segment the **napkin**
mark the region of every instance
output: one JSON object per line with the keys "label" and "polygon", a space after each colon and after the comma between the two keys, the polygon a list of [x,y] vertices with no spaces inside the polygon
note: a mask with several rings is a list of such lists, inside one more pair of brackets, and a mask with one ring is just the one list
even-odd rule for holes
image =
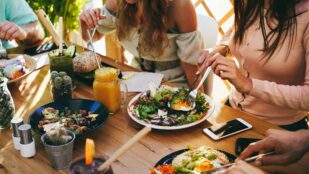
{"label": "napkin", "polygon": [[[141,72],[123,72],[123,77],[128,77],[128,79],[124,80],[121,81],[127,85],[128,91],[129,92],[143,92],[148,90],[149,89],[148,84],[152,82],[155,86],[157,88],[159,87],[162,81],[164,75],[162,74],[157,73]],[[124,91],[124,87],[122,84],[121,89],[121,91]]]}

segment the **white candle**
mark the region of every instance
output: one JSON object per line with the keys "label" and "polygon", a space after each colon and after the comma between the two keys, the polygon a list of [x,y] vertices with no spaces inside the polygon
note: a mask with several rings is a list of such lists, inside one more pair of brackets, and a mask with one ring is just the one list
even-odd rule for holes
{"label": "white candle", "polygon": [[63,53],[63,18],[61,17],[59,17],[59,52],[61,56]]}

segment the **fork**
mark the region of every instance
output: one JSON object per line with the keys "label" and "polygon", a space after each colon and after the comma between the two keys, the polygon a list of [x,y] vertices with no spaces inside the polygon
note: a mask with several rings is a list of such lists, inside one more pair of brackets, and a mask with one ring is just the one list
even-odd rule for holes
{"label": "fork", "polygon": [[189,93],[189,95],[193,101],[195,101],[198,91],[201,87],[209,74],[211,71],[211,67],[208,67],[206,70],[206,71],[203,76],[197,87]]}
{"label": "fork", "polygon": [[[98,68],[101,68],[101,65],[98,59],[93,43],[93,38],[96,31],[96,29],[95,27],[93,31],[91,35],[89,30],[87,30],[87,32],[89,39],[87,43],[87,48],[92,51],[96,59],[97,65],[98,63]],[[91,46],[91,50],[90,48]]]}

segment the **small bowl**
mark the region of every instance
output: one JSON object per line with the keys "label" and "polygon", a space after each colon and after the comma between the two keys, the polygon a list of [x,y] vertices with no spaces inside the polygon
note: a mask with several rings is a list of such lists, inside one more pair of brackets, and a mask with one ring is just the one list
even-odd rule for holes
{"label": "small bowl", "polygon": [[89,167],[86,166],[85,161],[85,157],[81,157],[76,159],[71,162],[68,169],[68,173],[71,174],[113,174],[113,171],[111,167],[110,167],[106,169],[102,172],[99,172],[95,170],[97,168],[106,161],[106,157],[102,156],[94,156],[94,160],[91,166]]}

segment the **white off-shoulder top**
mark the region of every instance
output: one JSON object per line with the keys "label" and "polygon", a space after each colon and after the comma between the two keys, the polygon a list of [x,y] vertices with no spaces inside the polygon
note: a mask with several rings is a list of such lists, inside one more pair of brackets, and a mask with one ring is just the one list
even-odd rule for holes
{"label": "white off-shoulder top", "polygon": [[[166,48],[161,56],[155,58],[150,55],[145,54],[139,55],[137,48],[138,48],[139,40],[140,35],[137,28],[131,30],[126,39],[120,40],[121,45],[127,50],[131,53],[137,58],[141,57],[146,60],[158,62],[161,67],[167,64],[171,61],[180,61],[191,64],[195,64],[197,63],[199,51],[204,48],[204,44],[202,35],[199,31],[195,31],[186,33],[168,33],[169,42],[169,46]],[[160,68],[161,70],[156,69],[155,71],[164,75],[164,79],[172,82],[180,84],[185,86],[186,82],[184,71],[182,69],[179,63],[179,66],[168,69]],[[102,10],[106,18],[99,21],[98,32],[103,33],[107,33],[112,31],[116,29],[116,17],[106,8],[102,6]]]}

